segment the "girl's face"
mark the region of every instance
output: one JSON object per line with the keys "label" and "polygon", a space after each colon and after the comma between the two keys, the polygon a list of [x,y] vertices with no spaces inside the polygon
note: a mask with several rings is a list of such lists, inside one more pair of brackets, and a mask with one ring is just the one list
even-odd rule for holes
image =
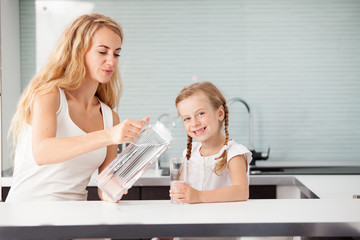
{"label": "girl's face", "polygon": [[203,93],[199,92],[183,100],[177,104],[177,108],[179,113],[183,120],[187,134],[194,139],[202,143],[210,141],[221,136],[221,125],[224,118],[224,109],[222,105],[218,109],[214,109],[209,100],[207,96]]}
{"label": "girl's face", "polygon": [[90,48],[85,55],[86,77],[87,81],[95,81],[99,83],[105,83],[109,82],[117,64],[118,64],[122,42],[120,36],[119,36],[109,28],[104,27],[97,30],[94,35],[92,39],[92,43]]}

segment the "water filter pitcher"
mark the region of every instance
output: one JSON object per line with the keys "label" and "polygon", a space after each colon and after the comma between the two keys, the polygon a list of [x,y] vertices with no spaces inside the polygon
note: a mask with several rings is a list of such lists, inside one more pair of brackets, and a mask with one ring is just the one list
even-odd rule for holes
{"label": "water filter pitcher", "polygon": [[154,124],[149,124],[143,128],[141,132],[134,141],[127,146],[95,179],[97,186],[115,202],[122,196],[125,191],[129,189],[154,162],[167,150],[170,145],[170,143],[174,138],[173,134],[159,121]]}

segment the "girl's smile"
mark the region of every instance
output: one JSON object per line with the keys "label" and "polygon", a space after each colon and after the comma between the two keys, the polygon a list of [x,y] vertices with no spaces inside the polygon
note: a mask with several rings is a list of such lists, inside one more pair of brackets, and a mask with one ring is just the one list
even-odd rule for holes
{"label": "girl's smile", "polygon": [[201,128],[197,130],[193,131],[193,133],[197,136],[198,136],[202,135],[205,131],[206,127],[202,127],[204,128]]}

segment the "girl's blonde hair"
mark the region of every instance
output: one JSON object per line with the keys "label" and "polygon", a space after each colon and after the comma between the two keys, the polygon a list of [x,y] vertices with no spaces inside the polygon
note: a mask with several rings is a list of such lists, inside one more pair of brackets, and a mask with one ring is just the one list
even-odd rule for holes
{"label": "girl's blonde hair", "polygon": [[[9,131],[9,138],[12,134],[12,139],[13,147],[16,148],[17,143],[21,130],[26,123],[30,123],[31,114],[34,97],[38,94],[44,94],[49,93],[55,86],[67,90],[73,90],[79,88],[84,81],[86,74],[86,69],[84,59],[86,52],[90,49],[92,42],[92,38],[97,30],[104,27],[109,28],[119,36],[123,43],[123,32],[118,23],[109,17],[99,14],[94,13],[89,15],[83,15],[75,19],[66,29],[62,35],[55,49],[50,55],[46,64],[32,79],[22,94],[18,102],[16,111],[11,123]],[[96,96],[103,102],[113,109],[118,106],[122,90],[122,82],[118,66],[116,66],[109,82],[105,84],[100,83],[96,92]]]}
{"label": "girl's blonde hair", "polygon": [[[213,108],[217,110],[219,107],[223,106],[225,115],[223,120],[225,128],[225,140],[224,145],[227,145],[229,140],[228,126],[229,122],[229,113],[225,98],[219,89],[213,84],[209,82],[202,82],[198,83],[195,83],[188,86],[181,90],[177,97],[175,101],[175,105],[177,106],[179,102],[180,102],[189,97],[197,93],[201,92],[207,96]],[[214,171],[217,175],[226,166],[227,162],[227,149],[225,149],[221,156],[215,159],[220,160],[216,164]],[[186,157],[188,161],[191,157],[192,143],[192,138],[188,134],[187,148],[187,152]]]}

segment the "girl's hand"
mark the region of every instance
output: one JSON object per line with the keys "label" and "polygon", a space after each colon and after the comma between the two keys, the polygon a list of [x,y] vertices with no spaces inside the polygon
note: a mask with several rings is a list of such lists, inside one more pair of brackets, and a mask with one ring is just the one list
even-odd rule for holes
{"label": "girl's hand", "polygon": [[138,135],[141,131],[142,128],[149,123],[149,118],[147,117],[142,120],[137,120],[127,119],[123,121],[115,126],[109,129],[109,132],[112,144],[119,144],[127,142],[132,142]]}
{"label": "girl's hand", "polygon": [[172,197],[173,198],[175,202],[184,203],[196,203],[200,202],[200,191],[197,190],[188,185],[188,184],[180,182],[178,182],[174,184],[174,187],[176,188],[170,189],[170,197]]}

